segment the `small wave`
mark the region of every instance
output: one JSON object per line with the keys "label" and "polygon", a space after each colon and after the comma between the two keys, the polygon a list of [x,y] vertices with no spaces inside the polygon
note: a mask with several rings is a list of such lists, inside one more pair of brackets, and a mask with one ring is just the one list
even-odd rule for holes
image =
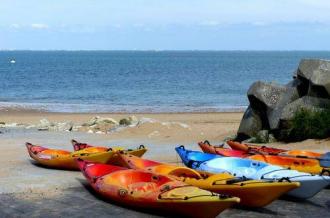
{"label": "small wave", "polygon": [[179,112],[177,113],[192,112],[243,112],[248,106],[221,106],[217,107],[199,106],[198,107],[194,106],[141,106],[119,105],[93,104],[79,104],[57,103],[42,103],[12,102],[0,101],[0,109],[15,110],[33,110],[50,112],[71,113],[172,113]]}

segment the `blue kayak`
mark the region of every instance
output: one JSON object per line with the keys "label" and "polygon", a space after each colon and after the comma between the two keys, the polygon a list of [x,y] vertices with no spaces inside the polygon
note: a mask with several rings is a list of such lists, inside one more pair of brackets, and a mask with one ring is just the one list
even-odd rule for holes
{"label": "blue kayak", "polygon": [[185,165],[193,169],[213,173],[222,173],[226,172],[238,177],[244,177],[248,179],[258,180],[279,181],[286,180],[294,182],[300,182],[301,186],[287,193],[288,195],[296,198],[305,199],[312,197],[324,188],[330,184],[330,176],[324,176],[314,175],[307,173],[299,172],[295,170],[286,169],[279,166],[271,165],[266,163],[253,160],[233,157],[227,157],[195,151],[185,149],[183,145],[175,148],[180,157]]}

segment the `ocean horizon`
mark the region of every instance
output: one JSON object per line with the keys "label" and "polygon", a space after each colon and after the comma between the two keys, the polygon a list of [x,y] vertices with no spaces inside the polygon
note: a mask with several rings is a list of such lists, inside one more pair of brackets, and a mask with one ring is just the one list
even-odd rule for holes
{"label": "ocean horizon", "polygon": [[246,93],[252,83],[259,80],[284,84],[288,83],[302,58],[315,58],[330,59],[330,51],[183,51],[58,51],[27,51],[0,51],[0,85],[2,89],[0,96],[0,108],[17,108],[43,110],[53,112],[144,112],[148,113],[171,112],[206,112],[243,111],[248,105]]}

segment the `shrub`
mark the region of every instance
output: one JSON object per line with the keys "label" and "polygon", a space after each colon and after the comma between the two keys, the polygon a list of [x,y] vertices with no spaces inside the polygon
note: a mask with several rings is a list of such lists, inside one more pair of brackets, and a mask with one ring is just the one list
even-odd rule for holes
{"label": "shrub", "polygon": [[288,128],[282,136],[284,141],[299,141],[311,138],[319,139],[326,138],[330,136],[330,109],[319,110],[315,110],[301,109],[295,113],[294,117],[289,123]]}

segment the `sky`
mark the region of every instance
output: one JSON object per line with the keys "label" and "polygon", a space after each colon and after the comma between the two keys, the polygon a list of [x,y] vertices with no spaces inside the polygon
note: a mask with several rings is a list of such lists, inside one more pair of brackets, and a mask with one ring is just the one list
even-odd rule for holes
{"label": "sky", "polygon": [[330,0],[325,0],[169,0],[30,0],[0,0],[0,49],[30,50],[330,50]]}

